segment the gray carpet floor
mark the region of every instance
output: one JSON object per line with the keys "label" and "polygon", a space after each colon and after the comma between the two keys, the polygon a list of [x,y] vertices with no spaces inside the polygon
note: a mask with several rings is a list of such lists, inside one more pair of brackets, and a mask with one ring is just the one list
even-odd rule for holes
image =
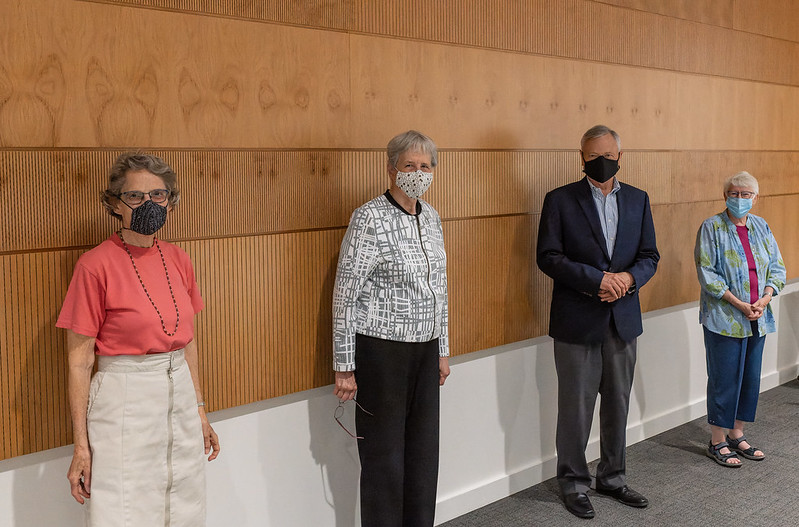
{"label": "gray carpet floor", "polygon": [[[705,416],[633,445],[627,449],[628,485],[649,498],[651,504],[645,509],[633,509],[592,491],[588,493],[597,514],[593,520],[585,520],[574,517],[562,505],[557,484],[554,478],[443,524],[442,527],[491,527],[588,525],[624,527],[628,526],[775,527],[799,525],[799,381],[795,380],[761,394],[756,422],[746,427],[745,434],[752,444],[763,449],[768,458],[760,462],[743,460],[742,468],[732,469],[719,466],[705,455],[709,434]],[[595,461],[591,466],[592,474],[596,465]]]}

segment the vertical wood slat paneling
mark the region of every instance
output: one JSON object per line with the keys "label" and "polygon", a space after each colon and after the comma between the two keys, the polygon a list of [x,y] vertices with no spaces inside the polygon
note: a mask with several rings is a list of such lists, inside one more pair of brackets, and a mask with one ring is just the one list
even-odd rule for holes
{"label": "vertical wood slat paneling", "polygon": [[330,349],[332,331],[330,309],[337,252],[344,229],[303,233],[290,233],[267,236],[180,242],[192,257],[207,307],[198,317],[197,336],[203,358],[203,380],[215,392],[211,397],[212,408],[224,408],[311,388],[328,382],[332,379]]}
{"label": "vertical wood slat paneling", "polygon": [[[175,168],[182,197],[161,235],[166,239],[212,238],[343,227],[356,207],[383,192],[389,185],[384,151],[221,151],[179,150],[156,152]],[[119,224],[103,211],[98,200],[107,178],[106,172],[118,152],[85,150],[0,151],[0,166],[5,174],[44,174],[48,177],[9,177],[0,183],[0,199],[7,203],[26,203],[12,214],[0,216],[0,253],[97,245]],[[552,151],[442,150],[434,184],[426,197],[445,219],[538,212],[546,191],[582,177],[578,152],[574,150]],[[634,151],[622,154],[620,179],[648,191],[653,204],[717,199],[722,181],[740,170],[747,170],[759,178],[763,195],[797,193],[799,188],[795,167],[799,166],[799,152]]]}
{"label": "vertical wood slat paneling", "polygon": [[601,3],[612,4],[621,7],[625,7],[651,13],[655,13],[671,17],[698,22],[709,25],[729,28],[733,28],[734,10],[741,2],[737,0],[670,0],[666,3],[662,0],[595,0]]}
{"label": "vertical wood slat paneling", "polygon": [[545,333],[548,313],[548,298],[552,284],[542,283],[542,275],[535,266],[535,233],[537,216],[529,215],[446,222],[444,227],[448,258],[449,302],[450,310],[450,344],[454,355],[490,348],[504,343],[515,342]]}
{"label": "vertical wood slat paneling", "polygon": [[348,19],[350,16],[352,0],[329,0],[321,2],[299,2],[295,0],[242,1],[235,2],[212,0],[200,0],[189,3],[183,0],[82,0],[90,2],[116,4],[123,6],[146,7],[183,12],[191,12],[250,20],[321,27],[329,29],[347,29],[351,24]]}
{"label": "vertical wood slat paneling", "polygon": [[0,256],[1,281],[0,288],[0,321],[5,329],[0,338],[0,429],[0,459],[64,445],[71,431],[68,415],[66,385],[66,355],[63,337],[53,326],[69,279],[69,274],[81,251],[66,251],[50,253],[34,253]]}
{"label": "vertical wood slat paneling", "polygon": [[799,34],[796,29],[799,25],[799,12],[796,8],[795,0],[760,0],[756,1],[746,0],[735,0],[732,13],[735,29],[748,32],[766,35],[799,43]]}

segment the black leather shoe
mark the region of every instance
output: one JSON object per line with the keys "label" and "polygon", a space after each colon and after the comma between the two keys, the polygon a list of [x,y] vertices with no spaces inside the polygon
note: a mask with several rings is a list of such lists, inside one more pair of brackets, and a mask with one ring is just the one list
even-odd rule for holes
{"label": "black leather shoe", "polygon": [[586,493],[578,492],[563,495],[563,499],[565,506],[569,512],[580,518],[589,519],[594,518],[595,513],[590,501]]}
{"label": "black leather shoe", "polygon": [[604,488],[597,486],[596,491],[600,494],[609,496],[624,504],[632,507],[643,508],[647,507],[649,503],[647,499],[639,493],[631,489],[626,485],[622,486],[622,487],[611,489]]}

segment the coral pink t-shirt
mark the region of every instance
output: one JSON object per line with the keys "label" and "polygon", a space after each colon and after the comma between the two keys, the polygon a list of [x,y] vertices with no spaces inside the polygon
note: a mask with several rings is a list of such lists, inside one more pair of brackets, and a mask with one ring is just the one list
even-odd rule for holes
{"label": "coral pink t-shirt", "polygon": [[[193,339],[195,314],[203,308],[203,302],[199,292],[190,258],[183,250],[174,245],[161,241],[157,242],[163,253],[180,315],[179,327],[175,335],[170,337],[163,331],[159,317],[147,296],[121,241],[117,234],[113,234],[110,238],[82,255],[77,262],[56,326],[74,331],[79,334],[95,338],[95,352],[99,355],[140,355],[172,351],[183,348]],[[128,245],[144,284],[164,320],[168,332],[174,332],[177,317],[163,264],[157,247],[144,248]]]}

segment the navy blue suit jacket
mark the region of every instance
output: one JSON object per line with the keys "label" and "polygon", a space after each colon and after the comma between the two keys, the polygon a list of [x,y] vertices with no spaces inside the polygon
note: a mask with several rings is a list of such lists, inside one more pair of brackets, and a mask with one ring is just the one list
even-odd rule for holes
{"label": "navy blue suit jacket", "polygon": [[[654,275],[659,259],[648,195],[644,191],[623,183],[616,195],[619,214],[617,233],[613,256],[609,257],[596,206],[587,179],[578,181],[555,189],[546,194],[541,214],[537,246],[537,263],[539,268],[554,280],[550,315],[549,336],[568,343],[587,344],[601,342],[612,320],[620,337],[630,342],[642,333],[642,320],[638,293],[643,285]],[[632,292],[611,303],[600,301],[598,294],[604,271],[613,272],[631,272],[635,282]]]}

